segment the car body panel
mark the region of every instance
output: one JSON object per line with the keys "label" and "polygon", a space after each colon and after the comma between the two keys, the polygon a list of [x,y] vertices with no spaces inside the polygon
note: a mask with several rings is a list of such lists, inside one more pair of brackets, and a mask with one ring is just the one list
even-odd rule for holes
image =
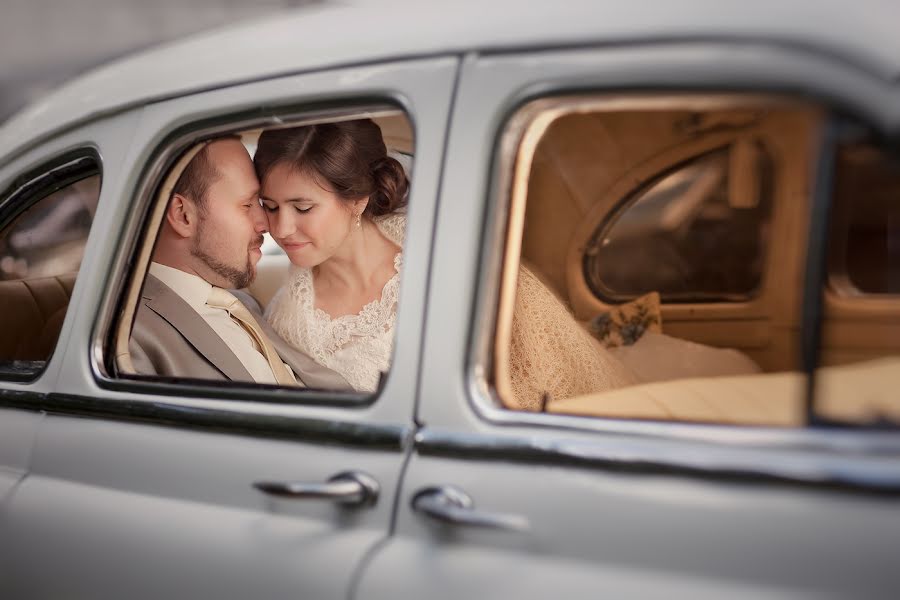
{"label": "car body panel", "polygon": [[[467,594],[485,598],[592,598],[608,596],[677,597],[698,593],[701,597],[762,596],[875,596],[900,585],[889,559],[899,534],[896,500],[862,497],[783,487],[711,480],[668,474],[614,472],[607,468],[543,466],[527,461],[430,455],[413,457],[405,476],[396,533],[367,567],[358,587],[357,598],[422,597],[457,598]],[[527,517],[528,531],[512,531],[435,523],[410,509],[410,497],[420,488],[451,484],[470,495],[477,511]],[[394,576],[402,568],[404,578]]]}
{"label": "car body panel", "polygon": [[43,415],[12,410],[1,410],[0,415],[0,468],[0,505],[6,496],[13,488],[27,473],[33,439]]}
{"label": "car body panel", "polygon": [[[318,598],[342,598],[361,557],[384,536],[391,516],[393,489],[403,454],[400,447],[388,452],[335,447],[289,440],[265,439],[176,428],[58,416],[49,418],[39,437],[30,475],[7,505],[11,523],[5,544],[13,546],[16,593],[44,597],[74,596],[91,597],[257,597],[291,597],[299,588]],[[361,469],[384,485],[378,503],[372,508],[339,507],[329,502],[273,498],[251,487],[256,480],[318,482],[349,469]],[[50,570],[54,577],[41,577]]]}

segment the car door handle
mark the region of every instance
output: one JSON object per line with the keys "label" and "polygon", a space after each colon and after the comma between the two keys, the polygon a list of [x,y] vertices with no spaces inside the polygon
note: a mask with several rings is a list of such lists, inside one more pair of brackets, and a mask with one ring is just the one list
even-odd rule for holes
{"label": "car door handle", "polygon": [[475,510],[473,501],[465,492],[453,486],[437,486],[423,489],[416,493],[411,502],[413,510],[441,523],[464,526],[516,531],[526,531],[530,528],[530,524],[526,517],[518,515],[487,512]]}
{"label": "car door handle", "polygon": [[286,482],[270,481],[258,481],[253,483],[253,487],[267,494],[275,496],[298,499],[322,499],[349,506],[371,506],[375,504],[379,495],[380,487],[378,483],[372,476],[360,471],[347,471],[336,474],[323,483]]}

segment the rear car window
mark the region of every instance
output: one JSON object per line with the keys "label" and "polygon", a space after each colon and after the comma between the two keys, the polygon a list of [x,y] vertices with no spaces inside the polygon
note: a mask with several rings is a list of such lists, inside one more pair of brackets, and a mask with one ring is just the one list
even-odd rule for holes
{"label": "rear car window", "polygon": [[87,164],[82,160],[80,165],[65,165],[54,171],[42,174],[18,189],[28,191],[21,197],[7,198],[4,223],[0,232],[0,317],[4,334],[0,340],[0,376],[16,379],[29,379],[39,374],[54,351],[81,263],[99,198],[101,181],[95,165]]}

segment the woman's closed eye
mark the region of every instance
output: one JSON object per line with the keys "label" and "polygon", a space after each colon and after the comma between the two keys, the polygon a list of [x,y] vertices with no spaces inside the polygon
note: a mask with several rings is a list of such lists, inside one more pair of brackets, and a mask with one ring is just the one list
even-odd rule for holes
{"label": "woman's closed eye", "polygon": [[306,213],[310,211],[313,207],[314,206],[307,206],[303,207],[296,205],[294,205],[295,210],[300,213]]}

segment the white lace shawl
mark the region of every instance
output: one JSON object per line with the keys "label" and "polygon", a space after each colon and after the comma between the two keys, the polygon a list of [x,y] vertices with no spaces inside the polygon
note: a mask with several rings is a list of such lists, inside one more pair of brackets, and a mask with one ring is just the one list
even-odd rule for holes
{"label": "white lace shawl", "polygon": [[[353,388],[359,391],[374,391],[377,387],[381,373],[388,371],[393,344],[402,260],[402,251],[394,257],[395,273],[384,286],[381,297],[367,304],[358,314],[341,316],[334,318],[315,306],[315,295],[311,269],[292,266],[288,280],[276,293],[266,309],[265,317],[273,327],[289,344],[312,357],[316,362],[341,374]],[[380,231],[390,240],[402,248],[407,216],[402,213],[395,213],[373,220]]]}
{"label": "white lace shawl", "polygon": [[540,412],[546,395],[548,403],[590,393],[606,391],[635,384],[639,380],[618,358],[597,342],[586,329],[579,324],[563,303],[536,275],[524,266],[520,266],[513,318],[508,363],[513,398],[503,399],[509,407]]}

